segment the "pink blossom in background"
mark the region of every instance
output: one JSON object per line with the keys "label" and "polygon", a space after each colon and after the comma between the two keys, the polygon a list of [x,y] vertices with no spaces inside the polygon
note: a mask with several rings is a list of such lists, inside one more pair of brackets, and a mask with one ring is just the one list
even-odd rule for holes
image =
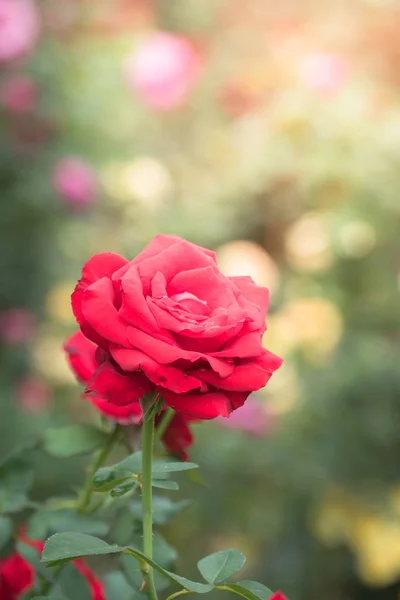
{"label": "pink blossom in background", "polygon": [[267,415],[260,402],[255,395],[252,395],[243,406],[232,412],[229,418],[222,417],[218,419],[219,424],[228,428],[237,429],[256,435],[263,436],[269,431],[271,424],[270,419]]}
{"label": "pink blossom in background", "polygon": [[128,81],[133,90],[139,94],[146,104],[156,109],[167,110],[180,106],[186,99],[198,75],[200,63],[198,55],[191,43],[187,39],[169,33],[161,32],[156,32],[147,36],[137,47],[129,59],[127,65],[127,73]]}
{"label": "pink blossom in background", "polygon": [[307,86],[316,91],[324,93],[334,92],[341,88],[346,82],[348,78],[349,72],[348,64],[344,58],[338,55],[323,53],[315,53],[307,56],[300,65],[299,75],[302,80]]}
{"label": "pink blossom in background", "polygon": [[53,183],[56,190],[65,200],[69,206],[73,208],[85,206],[92,203],[95,199],[97,194],[97,182],[95,172],[87,163],[76,157],[68,157],[61,160],[55,167],[53,174]]}
{"label": "pink blossom in background", "polygon": [[0,63],[5,63],[20,58],[31,51],[35,44],[39,35],[40,26],[39,17],[33,0],[0,0]]}
{"label": "pink blossom in background", "polygon": [[15,75],[4,83],[0,90],[0,102],[2,106],[10,112],[23,114],[34,109],[37,103],[38,95],[38,90],[35,81],[25,75]]}
{"label": "pink blossom in background", "polygon": [[15,308],[2,312],[0,315],[0,338],[7,343],[16,344],[26,342],[32,337],[35,327],[35,320],[33,315],[28,310],[21,308]]}
{"label": "pink blossom in background", "polygon": [[49,387],[45,381],[34,376],[28,376],[17,383],[15,390],[17,402],[20,408],[23,412],[34,414],[39,413],[45,410],[51,401],[51,392]]}

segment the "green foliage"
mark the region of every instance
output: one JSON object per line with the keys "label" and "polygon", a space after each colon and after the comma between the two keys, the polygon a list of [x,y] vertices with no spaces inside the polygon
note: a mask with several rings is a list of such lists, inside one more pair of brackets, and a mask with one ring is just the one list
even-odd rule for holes
{"label": "green foliage", "polygon": [[106,433],[94,427],[86,425],[72,425],[58,428],[51,428],[46,431],[43,437],[42,444],[44,451],[53,456],[59,458],[65,458],[77,455],[90,453],[103,445],[108,437]]}
{"label": "green foliage", "polygon": [[45,539],[51,534],[58,533],[66,530],[75,531],[92,535],[97,535],[102,536],[108,534],[109,526],[105,521],[95,517],[82,514],[73,509],[49,510],[46,509],[37,511],[33,514],[28,523],[28,534],[31,539]]}
{"label": "green foliage", "polygon": [[[190,504],[190,501],[186,500],[175,502],[166,497],[155,496],[153,499],[153,523],[160,525],[163,525],[167,523],[176,515]],[[132,514],[135,519],[140,520],[142,512],[142,505],[141,500],[133,500],[130,504]]]}
{"label": "green foliage", "polygon": [[12,520],[8,517],[0,516],[0,550],[7,544],[10,538],[12,533],[13,525]]}
{"label": "green foliage", "polygon": [[224,582],[243,567],[246,561],[245,556],[237,550],[233,549],[227,549],[215,553],[201,559],[197,565],[200,572],[206,581],[213,584],[218,584]]}
{"label": "green foliage", "polygon": [[247,600],[267,600],[273,596],[273,592],[265,586],[257,582],[249,581],[240,581],[236,583],[225,584],[223,587],[225,589],[243,597]]}
{"label": "green foliage", "polygon": [[104,579],[104,589],[107,600],[146,600],[146,594],[141,594],[130,586],[123,574],[119,571],[115,571],[107,574]]}
{"label": "green foliage", "polygon": [[189,462],[172,462],[165,460],[156,460],[153,464],[152,471],[153,475],[162,475],[168,473],[190,470],[198,468],[197,464]]}
{"label": "green foliage", "polygon": [[26,507],[29,501],[27,495],[32,485],[34,476],[32,454],[24,450],[23,452],[6,460],[0,467],[0,512],[5,513],[10,513],[17,512]]}

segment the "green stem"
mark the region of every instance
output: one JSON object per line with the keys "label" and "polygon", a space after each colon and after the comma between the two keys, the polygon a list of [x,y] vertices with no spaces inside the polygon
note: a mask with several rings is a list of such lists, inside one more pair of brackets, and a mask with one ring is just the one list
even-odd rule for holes
{"label": "green stem", "polygon": [[[152,466],[154,435],[154,411],[150,410],[148,415],[145,416],[143,425],[142,436],[142,509],[143,531],[143,551],[149,558],[153,558],[152,503]],[[144,574],[147,591],[151,600],[157,600],[157,594],[154,581],[154,574],[152,568],[148,564]]]}
{"label": "green stem", "polygon": [[161,441],[163,436],[165,433],[174,416],[175,413],[173,409],[169,407],[164,413],[155,431],[155,442]]}
{"label": "green stem", "polygon": [[170,595],[166,600],[173,600],[178,597],[184,595],[192,594],[194,592],[184,589]]}
{"label": "green stem", "polygon": [[96,472],[103,464],[117,441],[121,431],[121,427],[117,424],[114,430],[108,439],[106,445],[102,448],[93,464],[85,483],[85,486],[82,492],[78,506],[78,510],[81,512],[85,512],[89,506],[92,494],[92,479]]}

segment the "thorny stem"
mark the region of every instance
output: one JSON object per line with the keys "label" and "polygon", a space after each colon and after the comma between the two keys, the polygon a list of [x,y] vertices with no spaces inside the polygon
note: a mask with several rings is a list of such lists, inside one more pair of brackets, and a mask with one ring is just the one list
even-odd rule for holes
{"label": "thorny stem", "polygon": [[[151,560],[153,556],[152,505],[152,465],[154,437],[154,421],[155,417],[153,409],[144,418],[142,436],[142,509],[143,531],[143,551]],[[145,591],[148,593],[151,600],[158,600],[154,580],[154,575],[152,566],[148,565],[144,573],[144,577],[146,584]]]}

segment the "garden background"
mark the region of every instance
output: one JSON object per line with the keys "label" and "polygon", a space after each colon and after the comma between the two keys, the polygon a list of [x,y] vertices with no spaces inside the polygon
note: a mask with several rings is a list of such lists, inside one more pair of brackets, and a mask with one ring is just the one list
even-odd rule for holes
{"label": "garden background", "polygon": [[[227,274],[250,274],[258,284],[271,288],[271,303],[266,340],[267,347],[285,358],[284,365],[241,417],[198,425],[191,458],[200,464],[205,485],[187,484],[181,495],[197,498],[164,532],[179,548],[181,569],[189,575],[197,558],[222,547],[237,547],[249,557],[244,579],[257,579],[297,600],[397,600],[400,596],[400,371],[399,367],[400,219],[400,3],[396,0],[240,0],[37,0],[0,0],[0,415],[0,457],[54,423],[94,422],[99,418],[70,373],[62,349],[63,340],[75,327],[68,299],[84,262],[93,252],[114,251],[131,258],[158,232],[173,233],[217,251],[221,268]],[[84,480],[85,460],[52,461],[49,457],[40,466],[36,497],[66,492]]]}

